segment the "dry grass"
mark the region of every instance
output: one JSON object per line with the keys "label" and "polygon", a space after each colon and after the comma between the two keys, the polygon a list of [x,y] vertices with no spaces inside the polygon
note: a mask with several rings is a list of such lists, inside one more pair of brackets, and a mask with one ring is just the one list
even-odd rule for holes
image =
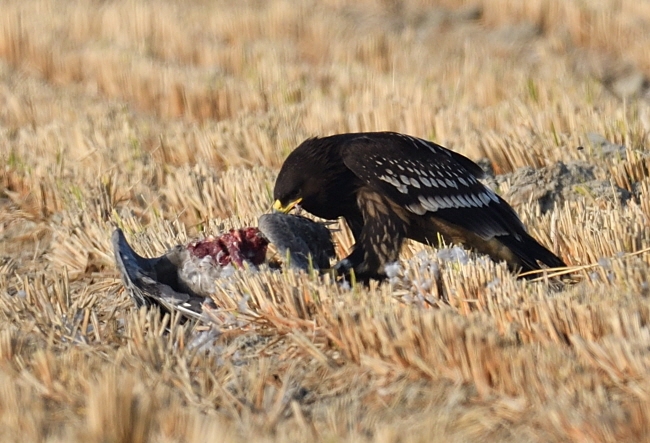
{"label": "dry grass", "polygon": [[[648,281],[650,254],[619,255],[650,248],[650,162],[647,151],[650,117],[645,86],[622,93],[616,82],[650,77],[650,3],[625,0],[519,2],[510,0],[448,1],[304,1],[188,2],[174,1],[4,1],[0,6],[0,298],[0,440],[88,442],[297,441],[646,441],[650,425],[650,309]],[[304,274],[243,273],[223,284],[215,297],[223,309],[214,313],[220,331],[135,310],[122,288],[112,258],[110,231],[119,224],[139,252],[154,256],[197,235],[252,223],[269,208],[274,175],[288,151],[307,136],[357,130],[394,130],[429,138],[476,159],[488,157],[497,172],[583,158],[596,165],[600,176],[641,196],[624,207],[589,200],[567,203],[544,215],[530,202],[516,207],[535,236],[574,266],[596,265],[579,269],[580,283],[563,291],[551,291],[545,283],[516,282],[504,267],[475,256],[466,264],[441,261],[427,246],[411,245],[403,253],[403,276],[379,287],[346,289]],[[627,159],[600,156],[585,137],[590,131],[627,146]],[[348,231],[337,233],[340,255],[351,245]]]}

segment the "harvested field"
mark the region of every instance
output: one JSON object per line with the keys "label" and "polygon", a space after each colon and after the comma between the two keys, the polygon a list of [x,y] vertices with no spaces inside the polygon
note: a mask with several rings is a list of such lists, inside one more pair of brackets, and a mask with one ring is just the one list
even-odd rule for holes
{"label": "harvested field", "polygon": [[[349,441],[354,442],[647,442],[650,429],[650,58],[650,3],[630,0],[509,0],[217,1],[77,0],[66,2],[5,0],[0,5],[0,436],[2,442],[245,442]],[[487,182],[512,203],[534,236],[569,263],[577,283],[555,291],[547,281],[519,282],[502,265],[455,248],[435,249],[414,243],[404,248],[399,275],[378,286],[346,288],[329,279],[297,272],[241,271],[216,286],[219,327],[182,321],[135,308],[119,279],[109,238],[118,225],[141,255],[158,256],[175,245],[234,227],[253,226],[270,207],[273,182],[284,157],[306,137],[340,132],[392,130],[430,139],[477,161],[494,173]],[[335,236],[339,258],[350,249],[352,237],[342,223]]]}

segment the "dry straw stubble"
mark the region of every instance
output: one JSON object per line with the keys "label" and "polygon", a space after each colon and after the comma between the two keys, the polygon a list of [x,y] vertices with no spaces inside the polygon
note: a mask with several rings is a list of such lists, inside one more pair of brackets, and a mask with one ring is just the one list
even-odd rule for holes
{"label": "dry straw stubble", "polygon": [[[460,7],[455,2],[238,2],[34,2],[4,1],[0,7],[0,319],[0,434],[4,441],[166,441],[245,440],[464,441],[488,438],[497,441],[642,441],[648,429],[648,254],[616,257],[649,247],[647,141],[650,124],[644,87],[620,89],[648,76],[647,23],[650,6],[634,1],[480,1]],[[289,150],[307,136],[357,130],[394,130],[429,138],[476,159],[487,157],[497,173],[581,159],[596,165],[599,176],[635,194],[636,200],[622,206],[589,198],[565,203],[543,215],[533,202],[518,202],[517,209],[535,236],[574,266],[598,264],[580,271],[581,284],[557,293],[543,283],[519,283],[500,266],[470,254],[468,262],[450,261],[423,245],[408,245],[402,256],[402,276],[383,286],[349,290],[304,274],[240,273],[219,287],[219,331],[132,309],[113,265],[109,234],[116,223],[123,228],[138,251],[151,257],[196,236],[253,223],[269,206],[274,174]],[[624,157],[601,156],[586,136],[590,131],[626,148]],[[340,256],[351,246],[345,227],[335,234]]]}

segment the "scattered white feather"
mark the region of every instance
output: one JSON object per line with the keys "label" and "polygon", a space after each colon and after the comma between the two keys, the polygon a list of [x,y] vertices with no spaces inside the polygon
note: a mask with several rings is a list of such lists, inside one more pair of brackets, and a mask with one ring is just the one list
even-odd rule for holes
{"label": "scattered white feather", "polygon": [[602,257],[598,259],[598,265],[607,270],[611,269],[611,260],[607,259],[609,258]]}
{"label": "scattered white feather", "polygon": [[215,345],[215,341],[221,334],[220,330],[214,329],[210,329],[210,330],[197,333],[188,344],[188,348],[199,351],[207,351],[212,352],[219,351],[220,347]]}
{"label": "scattered white feather", "polygon": [[243,314],[245,314],[249,312],[248,303],[250,296],[249,294],[244,294],[240,299],[238,302],[238,311]]}
{"label": "scattered white feather", "polygon": [[385,265],[384,270],[384,271],[388,278],[392,279],[395,278],[400,275],[401,271],[401,268],[398,262],[393,262]]}
{"label": "scattered white feather", "polygon": [[466,264],[469,260],[469,257],[466,251],[462,248],[458,246],[452,246],[454,247],[443,248],[438,250],[436,255],[439,260],[443,262],[457,262],[462,264]]}

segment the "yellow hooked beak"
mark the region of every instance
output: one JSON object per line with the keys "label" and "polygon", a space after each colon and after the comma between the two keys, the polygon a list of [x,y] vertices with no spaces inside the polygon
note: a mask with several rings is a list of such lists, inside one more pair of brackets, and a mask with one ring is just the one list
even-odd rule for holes
{"label": "yellow hooked beak", "polygon": [[274,204],[273,205],[273,210],[276,212],[288,213],[297,205],[302,201],[302,197],[297,199],[289,203],[285,206],[282,206],[282,204],[279,200],[275,200]]}

